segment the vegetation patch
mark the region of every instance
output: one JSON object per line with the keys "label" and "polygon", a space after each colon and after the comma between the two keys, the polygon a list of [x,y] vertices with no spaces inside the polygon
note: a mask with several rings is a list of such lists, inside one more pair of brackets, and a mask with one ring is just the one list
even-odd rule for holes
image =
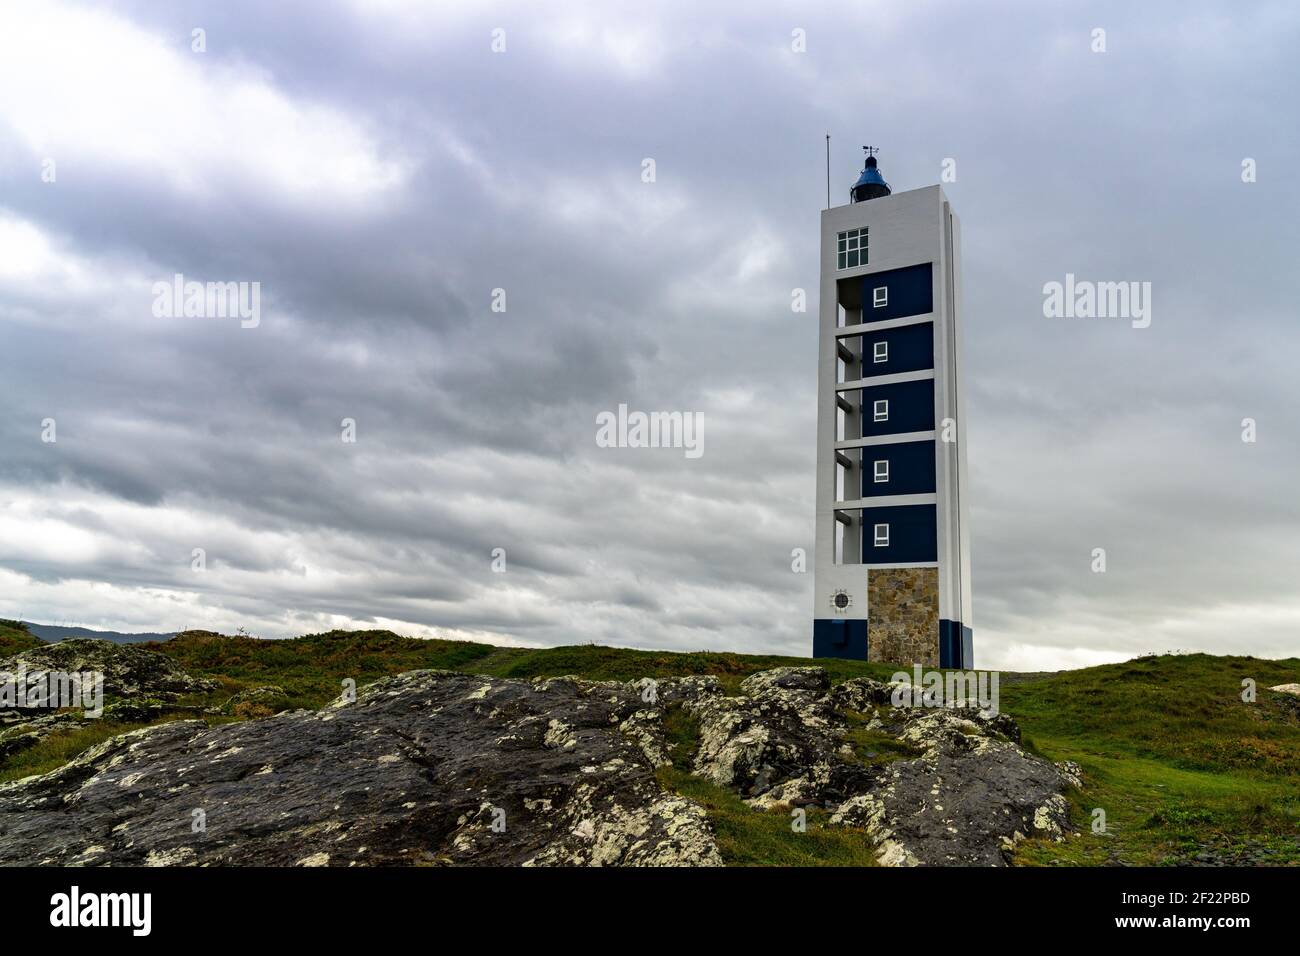
{"label": "vegetation patch", "polygon": [[0,658],[7,657],[27,649],[38,646],[43,642],[28,631],[26,625],[22,622],[4,619],[0,619]]}
{"label": "vegetation patch", "polygon": [[[1054,674],[1003,675],[1000,706],[1021,724],[1024,748],[1051,761],[1074,760],[1083,768],[1085,789],[1071,795],[1071,819],[1081,833],[1061,843],[1028,840],[1017,849],[1015,862],[1031,865],[1166,865],[1213,862],[1300,864],[1300,705],[1267,687],[1300,680],[1300,661],[1194,655],[1147,656],[1123,663]],[[138,710],[136,719],[79,722],[0,762],[0,782],[51,770],[111,735],[166,720],[199,717],[211,724],[258,718],[286,708],[317,708],[338,696],[345,678],[361,685],[387,675],[425,667],[519,678],[572,675],[597,681],[714,674],[731,694],[749,674],[779,666],[825,666],[835,683],[859,675],[886,681],[899,667],[862,662],[703,652],[680,654],[584,645],[544,649],[500,648],[469,642],[404,638],[387,631],[331,632],[287,640],[267,640],[190,631],[162,643],[138,645],[168,655],[193,676],[217,680],[219,690],[180,698],[161,716]],[[659,769],[661,784],[703,804],[712,820],[725,859],[737,865],[862,865],[874,862],[863,833],[826,825],[822,811],[807,810],[807,833],[793,832],[789,808],[755,811],[734,794],[689,773],[697,731],[688,713],[672,707],[664,718],[674,766]],[[851,714],[848,741],[863,764],[880,765],[916,755],[889,735],[867,730],[868,716]],[[0,622],[0,656],[41,644],[17,622]],[[260,697],[221,713],[232,697],[269,685],[283,690],[283,697]],[[1242,701],[1242,681],[1255,681],[1257,701]],[[1105,812],[1104,832],[1092,831],[1097,809]]]}
{"label": "vegetation patch", "polygon": [[873,716],[853,711],[846,711],[844,715],[849,725],[845,740],[853,748],[855,761],[867,766],[883,766],[901,759],[912,759],[922,754],[920,749],[882,730],[870,729],[868,725]]}
{"label": "vegetation patch", "polygon": [[[1129,662],[1055,674],[1038,681],[1004,687],[1001,706],[1019,722],[1033,750],[1052,760],[1072,759],[1083,766],[1086,790],[1072,800],[1072,819],[1082,832],[1064,844],[1024,843],[1017,854],[1017,863],[1046,864],[1184,865],[1193,863],[1300,864],[1300,722],[1289,719],[1289,702],[1266,687],[1297,680],[1300,661],[1192,654],[1147,656]],[[1242,699],[1243,679],[1255,682],[1257,698],[1252,704]],[[1104,815],[1104,832],[1093,832],[1099,809]]]}
{"label": "vegetation patch", "polygon": [[833,827],[828,824],[829,813],[818,809],[806,809],[804,819],[804,832],[795,831],[792,808],[782,805],[767,811],[751,808],[733,791],[690,773],[699,739],[698,722],[683,708],[674,704],[665,710],[664,732],[673,764],[657,771],[658,782],[666,789],[697,802],[704,808],[715,833],[720,853],[726,865],[746,866],[769,865],[800,866],[874,866],[875,861],[864,833],[856,828]]}
{"label": "vegetation patch", "polygon": [[[12,755],[0,765],[0,784],[30,776],[47,773],[57,769],[97,744],[116,736],[151,724],[134,722],[124,723],[109,719],[88,719],[80,724],[51,735],[34,746]],[[167,723],[171,718],[164,718],[151,723]]]}

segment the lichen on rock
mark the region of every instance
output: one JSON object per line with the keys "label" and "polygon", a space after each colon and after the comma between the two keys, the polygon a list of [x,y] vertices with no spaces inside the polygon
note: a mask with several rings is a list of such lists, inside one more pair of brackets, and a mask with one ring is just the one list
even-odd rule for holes
{"label": "lichen on rock", "polygon": [[[859,677],[834,687],[822,667],[782,667],[749,675],[730,696],[715,676],[595,682],[567,676],[519,680],[443,671],[412,671],[375,681],[317,711],[294,710],[255,720],[210,727],[200,721],[177,721],[113,738],[92,748],[55,772],[0,787],[0,864],[472,865],[711,866],[723,863],[707,813],[700,804],[662,786],[658,770],[673,764],[739,794],[757,813],[792,806],[824,809],[829,825],[859,828],[883,865],[1001,864],[1026,836],[1061,840],[1070,830],[1067,790],[1083,783],[1077,764],[1053,765],[1024,751],[1012,718],[977,709],[894,708],[892,685]],[[231,699],[230,707],[283,704],[283,690],[265,686]],[[670,717],[677,728],[688,715],[695,751],[676,755],[664,730]],[[859,759],[860,730],[872,741],[894,741],[886,763]],[[162,669],[169,694],[191,685]],[[190,828],[195,810],[204,810],[204,830]]]}
{"label": "lichen on rock", "polygon": [[[659,786],[642,738],[654,722],[636,717],[646,706],[629,684],[559,679],[541,681],[499,680],[443,671],[413,671],[363,686],[353,703],[212,727],[197,721],[177,721],[110,739],[50,774],[0,786],[0,863],[27,863],[140,865],[163,859],[194,865],[390,865],[417,864],[716,865],[721,862],[707,817],[698,805]],[[191,831],[194,810],[205,812],[205,830]]]}

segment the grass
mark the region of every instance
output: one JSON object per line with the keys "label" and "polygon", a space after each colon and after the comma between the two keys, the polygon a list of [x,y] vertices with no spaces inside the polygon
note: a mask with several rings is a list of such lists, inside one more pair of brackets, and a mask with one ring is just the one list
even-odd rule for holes
{"label": "grass", "polygon": [[[0,766],[0,784],[32,775],[47,773],[60,767],[89,748],[112,737],[148,725],[137,723],[121,723],[113,721],[89,719],[72,729],[52,734],[36,746],[13,755]],[[167,722],[166,718],[155,723]]]}
{"label": "grass", "polygon": [[339,695],[342,679],[351,678],[359,685],[390,674],[421,668],[456,670],[519,679],[576,675],[593,680],[632,680],[645,676],[658,678],[714,674],[730,692],[737,692],[742,680],[753,673],[774,667],[814,663],[826,667],[835,681],[863,675],[887,680],[899,667],[851,661],[813,661],[770,655],[763,656],[708,652],[679,653],[644,651],[592,645],[579,645],[540,649],[500,648],[473,642],[404,638],[387,631],[334,631],[287,640],[270,641],[247,637],[229,637],[201,631],[186,631],[167,641],[139,645],[169,655],[193,675],[216,679],[232,692],[261,684],[278,684],[289,694],[292,706],[319,706]]}
{"label": "grass", "polygon": [[[1050,760],[1075,760],[1084,768],[1085,790],[1072,795],[1072,818],[1082,833],[1059,844],[1028,840],[1017,852],[1016,861],[1027,865],[1172,864],[1209,852],[1229,861],[1300,864],[1300,702],[1269,692],[1267,686],[1300,680],[1300,661],[1194,655],[1145,656],[1128,662],[1053,674],[1003,675],[1000,706],[1020,723],[1026,748]],[[180,701],[194,708],[218,706],[239,690],[271,683],[286,689],[288,707],[318,707],[337,696],[346,677],[358,683],[416,668],[452,669],[518,679],[573,674],[593,680],[715,674],[732,694],[747,675],[775,666],[824,665],[836,682],[860,675],[886,679],[900,667],[861,662],[704,652],[680,654],[584,645],[542,649],[502,648],[467,642],[407,639],[386,631],[328,632],[279,642],[192,631],[147,648],[167,654],[193,675],[217,679],[221,690]],[[725,860],[736,865],[778,864],[865,865],[872,862],[860,832],[827,826],[823,813],[809,811],[806,833],[793,833],[788,810],[755,812],[733,793],[690,775],[687,760],[694,747],[692,728],[680,712],[669,712],[666,723],[675,748],[674,766],[660,770],[662,784],[704,804],[714,824]],[[100,740],[140,724],[96,724],[59,734],[0,764],[0,781],[51,769]],[[861,762],[878,765],[913,755],[893,738],[868,730],[862,715],[850,715],[849,741]],[[11,622],[0,622],[0,655],[40,642]],[[1240,697],[1244,678],[1255,680],[1259,699],[1247,704]],[[1091,832],[1096,809],[1105,811],[1106,833]],[[194,717],[196,710],[178,710],[175,717]],[[231,718],[206,716],[214,724]]]}
{"label": "grass", "polygon": [[868,716],[849,710],[845,714],[849,727],[845,742],[853,747],[855,759],[861,764],[869,766],[883,766],[900,759],[910,759],[920,755],[919,749],[883,731],[868,729]]}
{"label": "grass", "polygon": [[[592,645],[577,645],[542,649],[512,649],[512,653],[480,672],[490,672],[493,676],[523,678],[572,674],[595,680],[633,680],[645,676],[660,678],[696,675],[715,675],[729,692],[736,692],[742,680],[753,673],[775,667],[808,664],[814,662],[773,655],[744,655],[720,652],[699,652],[683,653],[644,651]],[[867,676],[886,679],[900,668],[892,666],[852,661],[827,660],[815,662],[818,666],[825,666],[835,681],[860,676]]]}
{"label": "grass", "polygon": [[319,707],[340,695],[344,679],[355,680],[358,686],[387,675],[414,669],[469,670],[475,662],[491,656],[496,648],[479,643],[402,638],[388,631],[335,631],[288,640],[264,640],[242,636],[228,637],[204,631],[186,631],[167,641],[138,645],[168,655],[192,675],[214,679],[223,685],[223,700],[240,690],[270,684],[281,686],[288,696],[287,707]]}
{"label": "grass", "polygon": [[[1051,675],[1040,680],[1005,687],[1001,706],[1019,721],[1029,746],[1053,760],[1075,760],[1085,769],[1086,790],[1073,799],[1074,818],[1084,834],[1063,844],[1028,844],[1019,852],[1020,863],[1168,865],[1185,862],[1207,852],[1222,859],[1300,864],[1300,705],[1265,688],[1297,679],[1300,661],[1190,654],[1141,657],[1128,662]],[[1258,700],[1251,704],[1241,699],[1243,679],[1255,680]],[[1105,812],[1106,833],[1092,833],[1094,810]]]}
{"label": "grass", "polygon": [[30,633],[22,622],[0,619],[0,658],[5,658],[24,650],[38,646],[43,642],[38,638]]}

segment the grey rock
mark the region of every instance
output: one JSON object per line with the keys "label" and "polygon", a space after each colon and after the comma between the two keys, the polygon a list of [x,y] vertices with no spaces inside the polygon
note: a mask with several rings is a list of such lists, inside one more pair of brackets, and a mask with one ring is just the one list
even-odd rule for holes
{"label": "grey rock", "polygon": [[218,686],[215,682],[192,677],[166,655],[131,645],[116,644],[106,640],[74,639],[28,649],[0,661],[0,672],[14,673],[24,667],[31,679],[44,672],[98,672],[103,674],[105,697],[149,697],[171,701],[185,694],[215,690]]}
{"label": "grey rock", "polygon": [[0,760],[5,760],[14,755],[31,748],[40,742],[48,734],[25,725],[17,728],[0,731]]}
{"label": "grey rock", "polygon": [[877,707],[887,707],[891,705],[891,695],[895,685],[884,683],[868,678],[854,678],[845,681],[835,687],[831,693],[833,706],[838,710],[869,711]]}
{"label": "grey rock", "polygon": [[102,715],[103,719],[121,722],[141,723],[153,721],[177,709],[167,702],[149,698],[119,699],[106,705]]}
{"label": "grey rock", "polygon": [[0,760],[5,760],[14,755],[33,747],[54,733],[81,725],[83,718],[80,712],[40,710],[35,709],[17,710],[8,708],[0,712]]}
{"label": "grey rock", "polygon": [[[833,824],[862,827],[877,847],[880,862],[887,865],[947,864],[1002,865],[1014,845],[1029,835],[1060,839],[1069,831],[1066,789],[1081,785],[1077,765],[1062,770],[1020,749],[1020,729],[1011,717],[968,707],[951,709],[893,708],[891,685],[860,677],[830,689],[826,673],[818,668],[783,668],[750,676],[742,685],[743,697],[710,696],[688,705],[700,720],[700,742],[694,772],[740,792],[754,808],[817,804],[831,808]],[[867,716],[869,728],[891,734],[920,751],[920,757],[875,767],[861,766],[845,743],[848,710]]]}
{"label": "grey rock", "polygon": [[645,702],[662,706],[695,702],[707,697],[722,695],[723,689],[717,677],[710,675],[693,675],[681,677],[653,679],[644,677],[631,685]]}
{"label": "grey rock", "polygon": [[[825,695],[825,671],[819,668],[784,668],[753,675],[742,682],[743,696],[708,695],[685,705],[699,720],[700,742],[694,763],[694,772],[751,799],[760,798],[782,783],[802,778],[803,782],[785,790],[791,795],[797,790],[801,799],[810,799],[820,782],[828,782],[844,724]],[[803,672],[820,671],[820,678]]]}
{"label": "grey rock", "polygon": [[166,656],[134,646],[122,645],[103,640],[74,639],[30,648],[0,661],[0,674],[13,675],[25,670],[28,682],[37,682],[51,672],[74,673],[96,672],[103,675],[104,708],[97,718],[84,716],[80,710],[55,711],[47,707],[0,708],[0,759],[6,759],[41,742],[52,734],[77,727],[85,720],[99,719],[124,722],[147,722],[157,719],[173,709],[168,705],[184,694],[210,691],[218,686],[213,682],[192,677]]}
{"label": "grey rock", "polygon": [[[1077,764],[1051,764],[1024,752],[1015,720],[975,709],[894,708],[891,685],[861,678],[833,687],[822,668],[780,668],[747,677],[738,696],[728,696],[713,676],[594,682],[564,677],[523,681],[437,671],[414,671],[364,686],[353,704],[339,699],[318,712],[298,711],[214,728],[197,721],[176,722],[113,738],[50,774],[0,786],[0,864],[31,863],[318,865],[720,865],[721,857],[702,807],[659,786],[654,770],[672,762],[663,723],[670,708],[681,708],[698,720],[699,741],[692,772],[739,793],[756,811],[784,804],[831,809],[831,824],[861,828],[884,865],[999,865],[1025,836],[1061,839],[1069,830],[1066,791],[1083,783]],[[907,743],[921,755],[874,767],[859,763],[847,741],[849,712],[868,727]],[[228,701],[283,702],[283,690],[265,686]],[[29,746],[26,726],[0,732],[0,748]],[[191,832],[195,809],[206,813],[206,830]],[[134,703],[152,714],[156,698],[138,698]],[[179,686],[175,674],[148,684]],[[41,716],[53,725],[76,714]]]}
{"label": "grey rock", "polygon": [[[354,703],[338,700],[317,712],[291,711],[270,718],[212,727],[195,720],[174,722],[112,738],[51,773],[0,786],[0,864],[366,865],[447,864],[719,865],[720,857],[703,808],[660,787],[639,735],[622,730],[646,708],[633,685],[585,682],[566,678],[533,681],[505,680],[438,671],[414,671],[362,687]],[[206,829],[192,833],[195,810],[204,810]]]}
{"label": "grey rock", "polygon": [[1083,775],[1081,766],[1077,763],[1073,761],[1057,761],[1054,765],[1059,771],[1064,782],[1069,786],[1079,789],[1083,789]]}
{"label": "grey rock", "polygon": [[742,682],[741,688],[744,693],[754,696],[758,696],[770,690],[780,690],[803,691],[819,696],[830,690],[830,677],[823,667],[781,667],[753,674]]}
{"label": "grey rock", "polygon": [[1023,751],[1016,742],[1018,731],[1009,735],[1006,716],[992,717],[960,710],[907,711],[899,738],[924,749],[921,757],[889,763],[871,790],[846,800],[832,815],[831,823],[862,827],[875,845],[882,865],[1004,865],[1009,851],[1028,836],[1063,839],[1070,830],[1065,789],[1073,783],[1057,767]]}
{"label": "grey rock", "polygon": [[240,704],[249,704],[265,707],[271,710],[280,709],[287,701],[288,695],[284,689],[276,685],[263,685],[241,691],[228,699],[220,708],[220,713],[228,715],[235,713]]}

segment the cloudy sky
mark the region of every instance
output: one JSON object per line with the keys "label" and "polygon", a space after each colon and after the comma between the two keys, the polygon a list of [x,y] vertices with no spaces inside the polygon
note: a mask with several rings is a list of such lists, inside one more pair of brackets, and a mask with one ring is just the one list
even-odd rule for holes
{"label": "cloudy sky", "polygon": [[[976,662],[1015,670],[1079,666],[1167,648],[1290,657],[1300,646],[1300,336],[1294,279],[1300,235],[1296,107],[1300,10],[1292,3],[1047,4],[769,3],[132,2],[90,4],[49,0],[0,9],[0,616],[123,630],[244,629],[270,638],[346,626],[534,645],[573,643],[808,654],[812,575],[791,572],[791,549],[812,549],[818,216],[825,199],[824,133],[832,133],[832,194],[842,202],[869,141],[895,191],[929,185],[955,160],[947,191],[963,221]],[[1066,277],[1152,283],[1152,323],[1044,317],[1043,285]],[[705,452],[597,447],[596,415],[619,406],[703,413]],[[260,282],[260,321],[155,315],[154,284],[178,274],[202,282]],[[810,289],[810,312],[791,312],[794,288]],[[1242,419],[1257,421],[1257,441],[1242,441]]]}

